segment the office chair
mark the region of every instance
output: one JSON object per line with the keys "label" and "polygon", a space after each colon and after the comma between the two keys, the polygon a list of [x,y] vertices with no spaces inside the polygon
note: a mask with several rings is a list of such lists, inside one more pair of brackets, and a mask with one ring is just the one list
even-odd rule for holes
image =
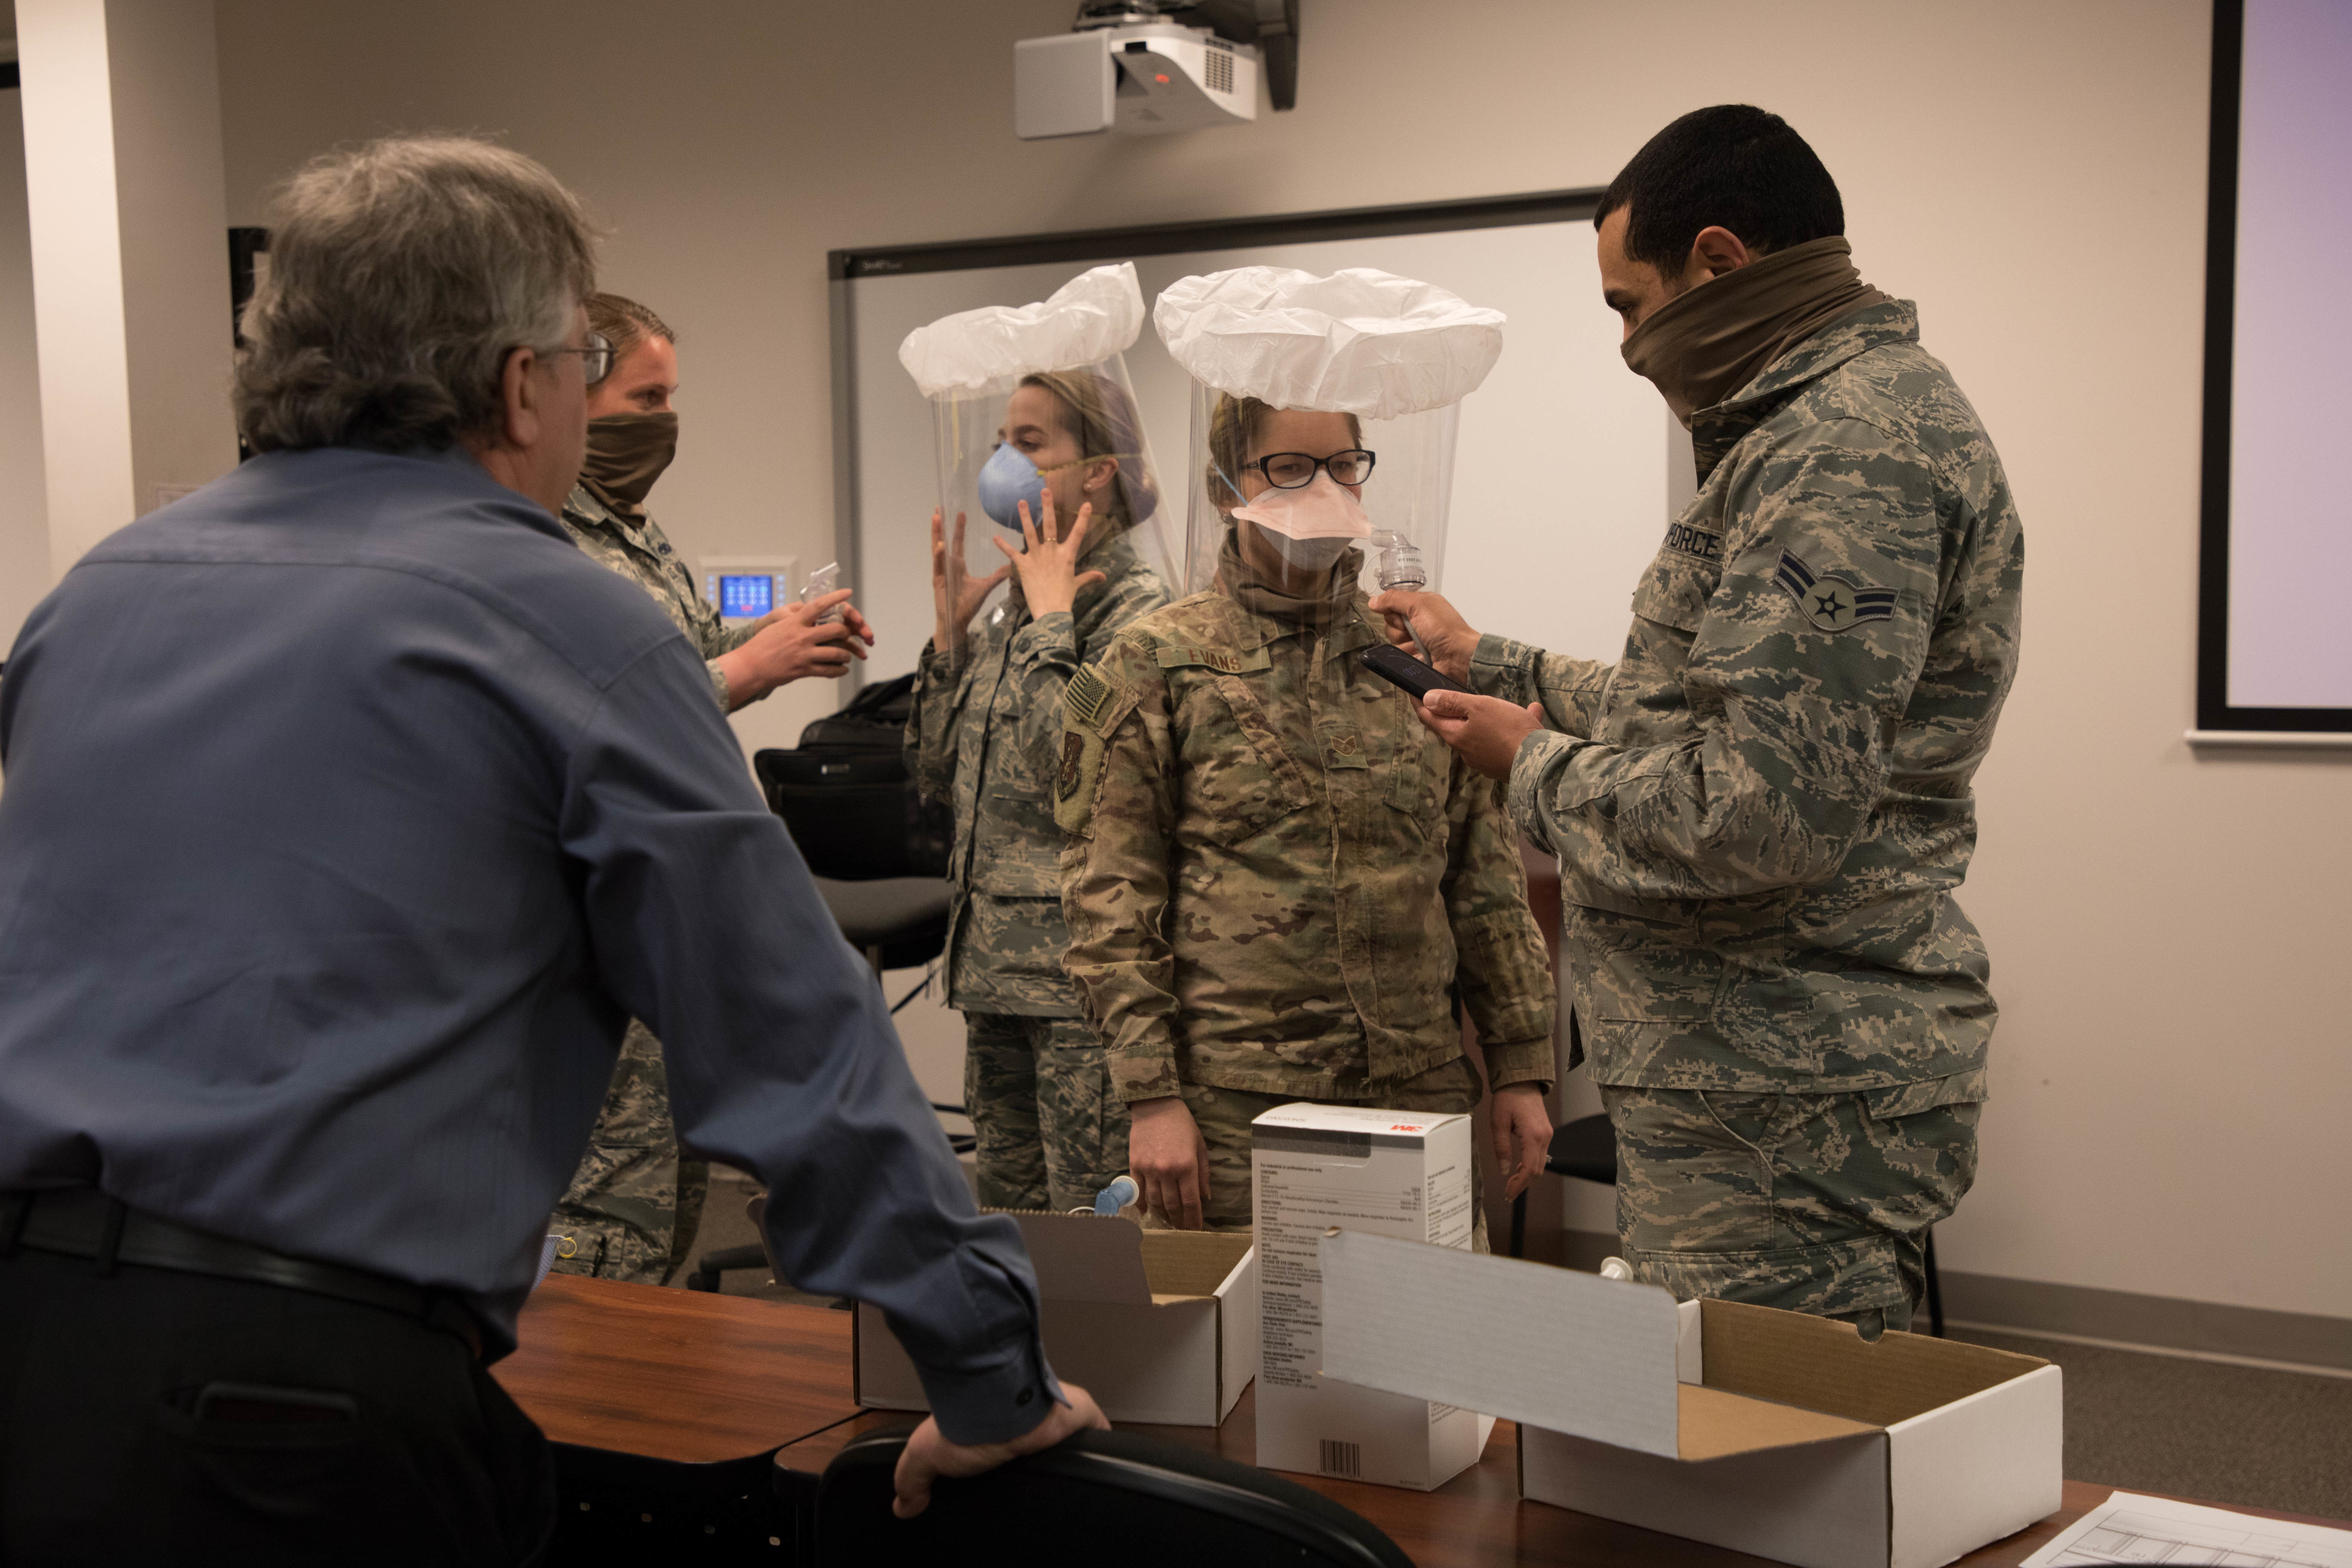
{"label": "office chair", "polygon": [[[1612,1187],[1617,1180],[1616,1146],[1612,1130],[1605,1113],[1568,1121],[1555,1130],[1548,1152],[1547,1172]],[[1925,1276],[1930,1335],[1945,1338],[1943,1303],[1931,1226],[1923,1234]],[[1513,1203],[1509,1256],[1523,1256],[1527,1196],[1524,1192]]]}
{"label": "office chair", "polygon": [[1043,1568],[1117,1562],[1123,1568],[1191,1568],[1208,1562],[1229,1568],[1410,1568],[1411,1559],[1370,1521],[1327,1498],[1256,1468],[1139,1434],[1090,1430],[979,1478],[938,1482],[929,1510],[913,1521],[900,1521],[889,1512],[893,1471],[912,1426],[877,1429],[855,1439],[832,1460],[817,1485],[814,1561],[824,1568],[937,1563],[967,1559],[982,1545],[986,1556]]}
{"label": "office chair", "polygon": [[[938,876],[902,874],[931,867],[936,832],[922,822],[899,754],[898,736],[904,724],[904,709],[891,710],[895,699],[911,700],[912,678],[865,691],[841,714],[810,726],[798,750],[761,750],[753,763],[770,808],[784,820],[845,939],[864,955],[874,974],[927,964],[945,950],[950,900],[950,885]],[[770,1267],[763,1246],[720,1248],[699,1256],[684,1283],[688,1289],[716,1292],[726,1270]],[[960,1154],[974,1146],[971,1134],[950,1134],[950,1146]],[[961,1115],[964,1107],[935,1104],[933,1110]],[[919,986],[890,1010],[895,1014],[920,992]]]}

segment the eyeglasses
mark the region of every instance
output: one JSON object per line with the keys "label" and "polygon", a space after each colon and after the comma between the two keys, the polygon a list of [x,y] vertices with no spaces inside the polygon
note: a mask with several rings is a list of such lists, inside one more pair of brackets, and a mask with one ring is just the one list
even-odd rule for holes
{"label": "eyeglasses", "polygon": [[1364,483],[1374,468],[1375,453],[1363,449],[1349,449],[1318,459],[1305,453],[1275,453],[1244,465],[1244,468],[1261,472],[1272,487],[1285,489],[1302,488],[1311,483],[1318,468],[1328,472],[1335,482],[1348,487]]}
{"label": "eyeglasses", "polygon": [[609,374],[614,363],[614,351],[612,343],[600,333],[592,331],[586,333],[586,346],[577,348],[564,347],[544,351],[548,355],[576,354],[583,356],[584,384],[590,385],[597,384]]}

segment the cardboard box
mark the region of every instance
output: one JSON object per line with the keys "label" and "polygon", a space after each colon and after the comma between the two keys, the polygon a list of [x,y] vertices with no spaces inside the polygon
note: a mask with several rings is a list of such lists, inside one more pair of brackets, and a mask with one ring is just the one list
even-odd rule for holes
{"label": "cardboard box", "polygon": [[1259,1250],[1261,1321],[1256,1463],[1265,1468],[1339,1476],[1427,1491],[1476,1462],[1494,1423],[1473,1410],[1329,1381],[1322,1376],[1322,1285],[1318,1249],[1325,1232],[1336,1225],[1442,1248],[1469,1249],[1473,1236],[1471,1121],[1467,1117],[1299,1103],[1276,1108],[1254,1122],[1254,1209]]}
{"label": "cardboard box", "polygon": [[1502,1258],[1478,1257],[1344,1230],[1323,1240],[1325,1373],[1370,1387],[1475,1406],[1520,1422],[1521,1490],[1525,1497],[1811,1568],[1936,1568],[2050,1515],[2062,1505],[2062,1377],[2058,1367],[2039,1359],[1900,1332],[1864,1343],[1850,1324],[1717,1300],[1676,1304],[1665,1290]]}
{"label": "cardboard box", "polygon": [[[1147,1231],[1127,1219],[1051,1214],[1012,1215],[1022,1230],[1039,1283],[1041,1331],[1055,1374],[1086,1388],[1114,1422],[1215,1426],[1229,1413],[1255,1371],[1258,1318],[1255,1256],[1248,1234]],[[860,1406],[912,1411],[929,1409],[915,1368],[876,1307],[860,1303],[854,1326],[854,1385]]]}

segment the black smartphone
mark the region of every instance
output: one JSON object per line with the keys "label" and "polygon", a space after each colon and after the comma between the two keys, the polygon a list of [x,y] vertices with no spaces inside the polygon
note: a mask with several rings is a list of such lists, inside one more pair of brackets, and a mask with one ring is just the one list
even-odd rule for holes
{"label": "black smartphone", "polygon": [[1382,643],[1363,648],[1358,660],[1367,669],[1405,690],[1417,701],[1433,689],[1443,689],[1466,692],[1470,689],[1435,668],[1412,658],[1398,647]]}

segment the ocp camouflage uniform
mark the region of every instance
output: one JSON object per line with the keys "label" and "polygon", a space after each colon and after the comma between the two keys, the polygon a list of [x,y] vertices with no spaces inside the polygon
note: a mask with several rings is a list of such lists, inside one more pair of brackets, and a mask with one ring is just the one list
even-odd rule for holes
{"label": "ocp camouflage uniform", "polygon": [[[708,1191],[709,1165],[682,1158],[672,1121],[661,1046],[642,1023],[632,1019],[586,1154],[551,1218],[551,1232],[562,1237],[555,1270],[659,1285],[687,1260]],[[635,522],[608,508],[586,489],[574,486],[560,518],[581,550],[617,574],[636,580],[709,662],[742,643],[750,633],[727,626],[698,592],[682,560],[650,515]],[[724,713],[730,701],[726,679],[713,662],[708,666],[713,697]]]}
{"label": "ocp camouflage uniform", "polygon": [[[1249,1121],[1271,1105],[1305,1100],[1468,1113],[1480,1097],[1453,1003],[1475,1025],[1495,1086],[1551,1079],[1554,1001],[1543,941],[1528,904],[1524,869],[1496,787],[1471,772],[1418,722],[1409,698],[1358,664],[1356,652],[1381,638],[1353,585],[1353,552],[1335,574],[1340,596],[1314,612],[1248,586],[1198,595],[1142,620],[1118,639],[1096,673],[1070,683],[1057,816],[1071,835],[1061,861],[1071,940],[1066,963],[1109,1051],[1113,1085],[1124,1102],[1182,1094],[1212,1151],[1209,1224],[1250,1224]],[[1229,540],[1225,581],[1238,583]]]}
{"label": "ocp camouflage uniform", "polygon": [[967,1016],[966,1105],[975,1125],[980,1202],[1002,1208],[1084,1207],[1126,1167],[1128,1121],[1123,1104],[1109,1091],[1102,1051],[1061,964],[1067,936],[1059,900],[1059,832],[1051,815],[1065,687],[1127,624],[1166,603],[1166,588],[1123,535],[1110,534],[1087,554],[1081,568],[1105,572],[1107,582],[1080,590],[1074,611],[1031,617],[1017,586],[956,655],[926,645],[906,736],[910,767],[924,795],[951,801],[956,824],[949,873],[954,889],[946,956],[949,1003]]}
{"label": "ocp camouflage uniform", "polygon": [[1954,900],[1976,837],[1970,779],[1985,754],[2017,660],[2022,570],[2021,526],[1991,442],[1944,366],[1919,347],[1915,306],[1890,300],[1833,321],[1692,424],[1701,484],[1634,594],[1633,630],[1615,666],[1550,656],[1496,637],[1481,641],[1471,671],[1477,689],[1517,702],[1541,700],[1551,728],[1525,742],[1509,780],[1512,815],[1559,857],[1578,1025],[1618,1135],[1620,1225],[1630,1262],[1681,1296],[1723,1296],[1902,1328],[1923,1291],[1923,1232],[1953,1209],[1972,1181],[1994,1006],[1984,943]]}

